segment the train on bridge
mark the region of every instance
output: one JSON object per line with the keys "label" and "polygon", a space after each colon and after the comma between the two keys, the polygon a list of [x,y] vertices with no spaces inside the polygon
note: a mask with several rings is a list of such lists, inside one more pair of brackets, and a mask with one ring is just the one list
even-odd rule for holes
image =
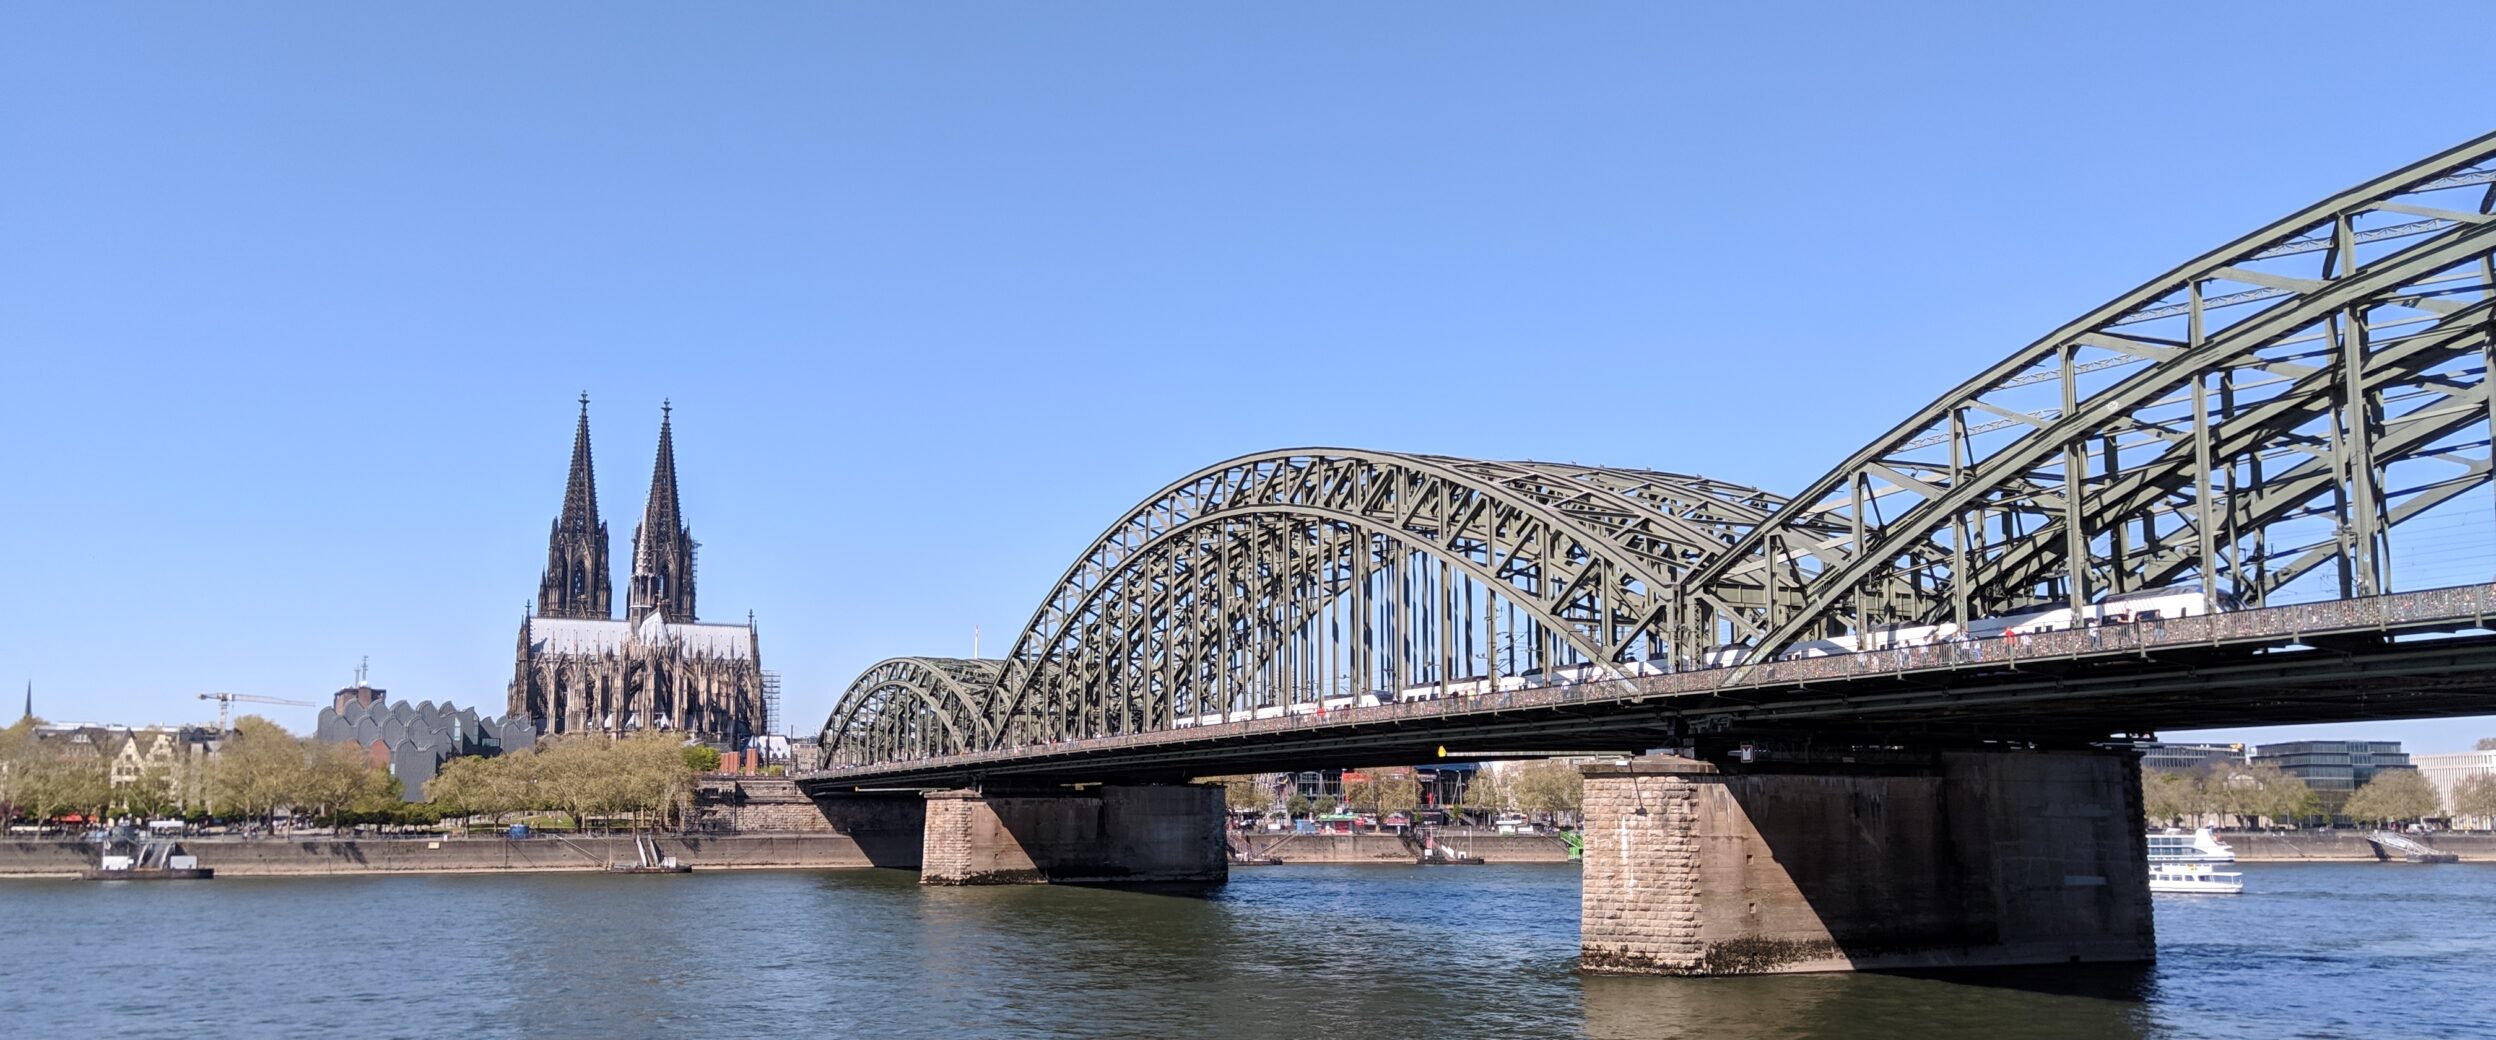
{"label": "train on bridge", "polygon": [[[1976,640],[2011,639],[2106,625],[2119,625],[2200,616],[2235,605],[2231,596],[2205,594],[2200,585],[2182,585],[2106,596],[2077,610],[2055,606],[1973,620],[1964,627],[1952,623],[1882,626],[1869,629],[1861,639],[1851,634],[1803,641],[1774,656],[1782,661],[1858,653],[1918,649]],[[1250,707],[1180,716],[1172,721],[1175,729],[1296,716],[1329,716],[1387,705],[1480,696],[1484,694],[1669,674],[1675,670],[1671,659],[1661,656],[1613,665],[1582,664],[1550,670],[1532,669],[1507,676],[1473,675],[1445,682],[1420,683],[1393,690],[1376,690],[1355,694],[1320,695],[1309,688],[1251,692]],[[1723,644],[1706,652],[1700,668],[1733,668],[1750,657],[1749,647]]]}

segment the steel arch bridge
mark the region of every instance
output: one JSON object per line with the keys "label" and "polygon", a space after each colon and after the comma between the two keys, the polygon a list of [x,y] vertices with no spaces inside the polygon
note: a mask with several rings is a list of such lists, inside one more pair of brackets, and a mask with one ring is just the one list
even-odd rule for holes
{"label": "steel arch bridge", "polygon": [[[1810,642],[1900,625],[1950,625],[2153,589],[2200,596],[2205,610],[2348,598],[2487,579],[2489,512],[2491,405],[2486,379],[2496,342],[2496,136],[2491,134],[2337,193],[2165,273],[2027,345],[1922,408],[1793,496],[1675,473],[1338,449],[1291,450],[1237,458],[1180,479],[1129,511],[1070,566],[1001,661],[883,661],[853,682],[822,733],[828,766],[859,766],[1365,706],[1423,690],[1434,696],[1538,686],[1566,674],[1627,678],[1723,665],[1727,685]],[[2457,559],[2449,542],[2458,530],[2474,555]]]}

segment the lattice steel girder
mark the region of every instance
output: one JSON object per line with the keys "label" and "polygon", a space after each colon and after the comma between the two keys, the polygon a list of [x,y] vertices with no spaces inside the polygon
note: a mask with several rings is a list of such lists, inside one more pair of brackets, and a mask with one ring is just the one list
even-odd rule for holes
{"label": "lattice steel girder", "polygon": [[1239,689],[1293,626],[1332,609],[1337,599],[1378,571],[1413,557],[1437,560],[1521,607],[1589,661],[1616,662],[1634,639],[1663,639],[1664,587],[1781,503],[1758,489],[1672,474],[1527,463],[1491,463],[1379,452],[1316,449],[1251,456],[1211,467],[1167,487],[1114,526],[1070,569],[1014,646],[991,723],[1012,739],[1058,739],[1110,724],[1101,691],[1148,691],[1154,702],[1122,717],[1160,719]]}
{"label": "lattice steel girder", "polygon": [[893,658],[870,667],[851,683],[826,723],[821,737],[827,764],[867,764],[966,751],[991,745],[993,736],[985,729],[988,703],[1001,667],[1000,661],[933,658]]}
{"label": "lattice steel girder", "polygon": [[[2254,454],[2307,456],[2240,494],[2220,497],[2211,506],[2213,527],[2247,531],[2279,521],[2333,488],[2337,463],[2328,451],[2311,451],[2301,444],[2300,428],[2332,416],[2335,368],[2297,366],[2296,378],[2267,400],[2201,425],[2206,434],[2162,437],[2168,450],[2146,463],[2130,466],[2088,492],[2104,515],[2140,519],[2170,517],[2197,537],[2202,499],[2191,492],[2210,465],[2201,455],[2234,461]],[[2379,418],[2375,453],[2382,459],[2421,459],[2455,433],[2484,426],[2487,420],[2484,380],[2454,378],[2446,371],[2457,362],[2475,360],[2487,347],[2491,304],[2481,302],[2446,315],[2422,331],[2378,342],[2363,374],[2365,391],[2378,402],[2403,391],[2405,408]],[[2000,591],[2035,584],[2064,564],[2061,520],[2051,518],[2035,537],[2017,542],[1970,572],[1981,602],[2000,604],[2011,598]],[[2198,545],[2191,541],[2142,542],[2121,562],[2091,561],[2108,567],[2093,574],[2137,589],[2180,583],[2198,563]],[[2390,517],[2407,518],[2466,490],[2484,477],[2484,462],[2463,467],[2467,480],[2385,492]],[[2274,590],[2331,558],[2329,553],[2265,573],[2251,599]],[[2235,541],[2213,533],[2219,543]]]}
{"label": "lattice steel girder", "polygon": [[[1685,579],[1680,616],[1717,618],[1761,660],[1818,631],[1859,626],[1873,611],[1906,602],[1932,621],[1962,621],[2017,605],[2050,583],[2058,600],[2078,606],[2110,582],[2131,581],[2142,549],[2172,554],[2175,544],[2131,545],[2190,536],[2194,571],[2215,589],[2223,556],[2241,553],[2253,516],[2221,503],[2241,480],[2260,485],[2260,453],[2294,442],[2298,431],[2253,423],[2261,435],[2216,444],[2213,437],[2244,418],[2211,412],[2211,386],[2255,381],[2296,398],[2272,417],[2298,416],[2328,462],[2352,595],[2379,590],[2379,543],[2399,510],[2385,503],[2381,473],[2408,457],[2386,453],[2382,392],[2403,377],[2481,399],[2485,367],[2427,372],[2385,361],[2424,334],[2451,358],[2486,351],[2487,322],[2473,302],[2496,292],[2496,217],[2496,140],[2492,134],[2355,187],[2246,236],[2100,307],[1971,379],[1843,462]],[[2172,440],[2172,449],[2121,457],[2124,438]],[[2186,499],[2154,511],[2140,495],[2151,486]],[[2374,343],[2369,332],[2431,323],[2433,329]],[[1895,596],[1901,577],[1928,596]],[[2196,522],[2160,526],[2181,508]],[[2192,457],[2178,493],[2179,451]],[[2230,540],[2218,530],[2229,517],[2239,525]],[[2397,449],[2441,451],[2409,439]],[[1701,640],[1680,641],[1684,658]]]}

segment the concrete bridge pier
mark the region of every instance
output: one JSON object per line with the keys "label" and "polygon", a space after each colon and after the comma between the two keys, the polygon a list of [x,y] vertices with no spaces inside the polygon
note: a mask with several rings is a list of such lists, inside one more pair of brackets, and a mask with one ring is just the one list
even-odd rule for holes
{"label": "concrete bridge pier", "polygon": [[1748,766],[1660,756],[1585,768],[1585,844],[1581,915],[1582,969],[1592,973],[1708,975],[2143,961],[2155,959],[2137,755],[2082,750],[1767,756]]}
{"label": "concrete bridge pier", "polygon": [[921,883],[928,885],[988,885],[1064,883],[1221,883],[1228,880],[1223,791],[1212,785],[1102,785],[1083,788],[1004,792],[973,790],[934,791],[926,793]]}

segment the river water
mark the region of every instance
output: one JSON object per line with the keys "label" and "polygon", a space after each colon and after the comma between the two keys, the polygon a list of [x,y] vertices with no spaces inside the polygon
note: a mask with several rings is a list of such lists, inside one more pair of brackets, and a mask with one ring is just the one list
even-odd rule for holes
{"label": "river water", "polygon": [[2159,962],[2155,967],[2033,970],[1923,978],[1846,974],[1716,979],[1584,978],[1574,972],[1578,886],[1575,866],[1252,868],[1209,896],[1060,887],[929,889],[896,871],[724,872],[680,876],[514,875],[221,880],[199,883],[0,882],[0,1037],[223,1038],[338,1036],[427,1038],[716,1037],[1311,1037],[1988,1038],[2496,1036],[2496,868],[2484,865],[2249,865],[2246,897],[2158,897]]}

